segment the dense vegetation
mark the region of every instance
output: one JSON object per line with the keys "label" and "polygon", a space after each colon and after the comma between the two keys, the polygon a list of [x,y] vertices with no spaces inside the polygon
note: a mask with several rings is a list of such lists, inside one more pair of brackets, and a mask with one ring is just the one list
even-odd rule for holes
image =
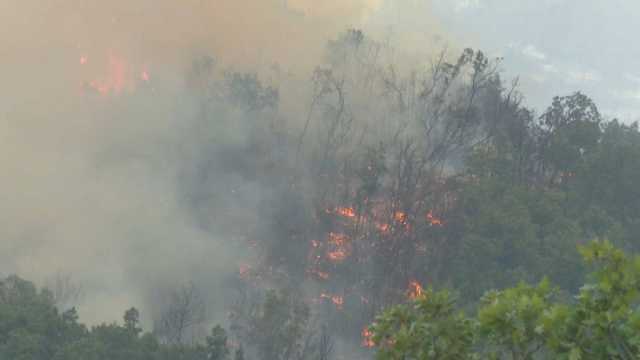
{"label": "dense vegetation", "polygon": [[522,283],[513,288],[497,291],[489,291],[482,297],[476,317],[470,318],[455,309],[454,299],[448,291],[426,292],[411,304],[395,306],[380,316],[372,327],[369,341],[379,346],[378,359],[511,359],[516,360],[539,359],[637,359],[640,355],[640,256],[630,258],[607,242],[596,242],[580,249],[586,262],[597,267],[573,301],[559,302],[557,290],[546,279],[536,286]]}

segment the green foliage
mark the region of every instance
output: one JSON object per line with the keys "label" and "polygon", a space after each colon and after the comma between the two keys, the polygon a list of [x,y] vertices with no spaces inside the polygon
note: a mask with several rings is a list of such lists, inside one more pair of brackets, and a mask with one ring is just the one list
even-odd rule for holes
{"label": "green foliage", "polygon": [[516,287],[502,291],[490,291],[482,297],[480,309],[478,313],[479,335],[485,339],[489,357],[494,358],[532,359],[542,348],[546,340],[546,333],[543,321],[546,313],[552,308],[552,299],[554,292],[547,280],[543,280],[536,288],[522,283]]}
{"label": "green foliage", "polygon": [[86,330],[76,322],[77,317],[73,309],[61,315],[54,306],[51,294],[47,291],[38,291],[33,284],[14,276],[10,276],[0,282],[0,359],[51,359],[65,341],[85,334]]}
{"label": "green foliage", "polygon": [[380,344],[377,359],[399,359],[403,358],[416,359],[458,359],[467,358],[471,352],[473,332],[473,323],[462,314],[455,311],[453,298],[447,291],[435,292],[428,290],[411,305],[400,305],[393,307],[376,319],[376,323],[371,328],[374,334],[373,343]]}
{"label": "green foliage", "polygon": [[434,292],[430,291],[410,304],[395,306],[385,311],[371,328],[374,334],[373,340],[377,345],[379,359],[470,359],[477,358],[522,360],[545,359],[637,359],[640,354],[640,255],[630,258],[606,240],[580,248],[584,261],[595,268],[588,281],[580,290],[575,302],[564,303],[555,298],[557,293],[546,279],[535,287],[522,283],[515,287],[486,293],[483,297],[475,319],[455,312],[453,304],[447,291]]}
{"label": "green foliage", "polygon": [[229,350],[227,346],[227,335],[224,329],[219,326],[213,328],[205,343],[186,346],[161,344],[153,334],[143,334],[139,324],[140,315],[137,309],[131,308],[125,312],[123,325],[113,324],[102,324],[89,329],[79,323],[76,310],[72,309],[60,314],[54,305],[51,294],[46,290],[40,291],[31,283],[13,275],[0,281],[0,359],[33,360],[223,360],[229,358]]}
{"label": "green foliage", "polygon": [[511,92],[497,101],[504,110],[496,115],[495,126],[489,130],[489,140],[480,144],[467,153],[464,175],[451,190],[457,198],[447,217],[451,229],[446,233],[447,259],[437,283],[453,285],[461,293],[463,302],[470,303],[488,289],[514,286],[519,281],[537,282],[545,276],[568,292],[575,293],[583,281],[584,269],[574,249],[586,239],[605,238],[627,250],[639,250],[637,234],[640,229],[640,189],[636,184],[640,182],[640,134],[637,124],[625,125],[615,120],[605,122],[592,100],[579,92],[563,97],[555,97],[551,105],[536,121],[532,112],[521,107],[519,98]]}
{"label": "green foliage", "polygon": [[582,279],[580,260],[574,250],[576,244],[583,237],[578,223],[566,214],[563,208],[564,196],[557,191],[533,191],[523,186],[508,186],[495,179],[483,179],[467,185],[460,191],[458,209],[450,214],[450,221],[454,223],[459,232],[451,237],[457,238],[450,273],[451,280],[461,292],[464,300],[475,299],[488,289],[511,286],[522,280],[536,282],[546,275],[566,289],[576,289]]}

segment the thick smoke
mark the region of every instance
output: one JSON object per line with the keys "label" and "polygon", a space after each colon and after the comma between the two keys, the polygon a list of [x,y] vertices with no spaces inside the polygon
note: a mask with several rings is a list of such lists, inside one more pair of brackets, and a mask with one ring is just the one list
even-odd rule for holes
{"label": "thick smoke", "polygon": [[[281,99],[294,110],[281,109],[295,132],[303,121],[295,109],[308,101],[303,91],[291,92],[293,85],[307,81],[314,66],[321,61],[326,42],[349,27],[364,27],[383,35],[390,24],[401,23],[403,15],[427,8],[424,4],[406,5],[406,10],[379,0],[324,1],[304,0],[132,0],[98,1],[62,0],[12,0],[0,2],[0,153],[2,198],[0,202],[0,273],[14,273],[42,284],[52,273],[67,273],[84,286],[84,300],[80,306],[80,317],[89,322],[117,320],[128,306],[149,307],[156,290],[193,280],[207,287],[211,300],[223,302],[226,280],[237,271],[239,262],[246,256],[246,239],[241,236],[246,221],[259,221],[258,202],[267,195],[259,184],[230,170],[225,152],[244,141],[251,131],[234,118],[244,115],[213,108],[229,121],[202,125],[199,103],[185,88],[185,78],[194,59],[211,54],[219,67],[279,75],[291,80],[282,88]],[[212,209],[206,212],[194,210],[203,198]],[[431,22],[425,12],[426,26],[416,34],[422,41]],[[197,178],[203,174],[215,174],[215,178]],[[202,219],[203,212],[218,218]],[[223,318],[220,310],[211,317]]]}

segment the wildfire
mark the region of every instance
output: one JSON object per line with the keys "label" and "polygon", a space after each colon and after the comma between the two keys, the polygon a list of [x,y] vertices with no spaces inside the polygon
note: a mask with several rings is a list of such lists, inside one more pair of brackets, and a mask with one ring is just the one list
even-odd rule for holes
{"label": "wildfire", "polygon": [[432,210],[430,210],[426,215],[426,219],[428,223],[432,226],[442,226],[444,225],[442,219],[439,218],[434,215]]}
{"label": "wildfire", "polygon": [[338,250],[328,252],[327,255],[328,259],[334,262],[340,262],[344,261],[347,257],[347,252],[343,249],[336,249]]}
{"label": "wildfire", "polygon": [[341,262],[345,260],[348,256],[348,251],[347,246],[348,238],[345,234],[329,232],[327,242],[332,245],[331,249],[327,251],[327,257],[330,261],[335,262]]}
{"label": "wildfire", "polygon": [[337,295],[332,295],[323,293],[319,296],[322,298],[329,299],[335,306],[337,310],[343,310],[344,300],[343,296]]}
{"label": "wildfire", "polygon": [[396,211],[394,215],[394,219],[398,222],[403,224],[406,223],[407,219],[407,217],[405,213],[400,211]]}
{"label": "wildfire", "polygon": [[388,233],[390,228],[390,225],[385,223],[376,223],[376,227],[380,232],[384,233]]}
{"label": "wildfire", "polygon": [[364,347],[371,348],[375,347],[375,342],[373,341],[373,337],[374,335],[372,331],[370,331],[368,327],[364,327],[361,334],[362,336],[362,346]]}
{"label": "wildfire", "polygon": [[349,238],[344,234],[330,232],[328,236],[328,242],[336,246],[344,246]]}
{"label": "wildfire", "polygon": [[423,288],[421,284],[417,281],[413,280],[411,281],[410,281],[407,293],[408,298],[412,300],[414,300],[422,296],[423,294]]}
{"label": "wildfire", "polygon": [[337,207],[335,211],[338,215],[349,218],[354,218],[356,217],[356,213],[354,209],[351,207]]}
{"label": "wildfire", "polygon": [[[146,67],[138,69],[122,57],[116,55],[112,53],[108,56],[105,72],[103,76],[95,78],[85,83],[88,88],[93,90],[104,96],[111,95],[118,95],[126,91],[133,91],[139,81],[146,82],[150,81],[150,75]],[[79,59],[80,66],[88,65],[88,55],[81,55]],[[136,76],[139,70],[139,77]]]}
{"label": "wildfire", "polygon": [[332,295],[331,300],[334,304],[338,310],[342,310],[344,303],[344,298],[341,296],[333,296]]}

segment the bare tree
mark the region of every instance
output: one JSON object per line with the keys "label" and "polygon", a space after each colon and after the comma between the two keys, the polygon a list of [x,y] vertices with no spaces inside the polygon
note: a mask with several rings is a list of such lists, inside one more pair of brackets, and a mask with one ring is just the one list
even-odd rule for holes
{"label": "bare tree", "polygon": [[59,272],[45,281],[44,287],[48,289],[52,294],[55,305],[60,311],[64,311],[78,305],[82,298],[83,294],[83,289],[81,284],[75,282],[70,274],[65,274]]}
{"label": "bare tree", "polygon": [[182,344],[186,342],[188,338],[192,338],[196,331],[203,325],[206,320],[206,306],[203,296],[193,283],[181,286],[169,294],[168,300],[162,310],[159,318],[154,327],[156,333],[168,343],[175,344]]}

